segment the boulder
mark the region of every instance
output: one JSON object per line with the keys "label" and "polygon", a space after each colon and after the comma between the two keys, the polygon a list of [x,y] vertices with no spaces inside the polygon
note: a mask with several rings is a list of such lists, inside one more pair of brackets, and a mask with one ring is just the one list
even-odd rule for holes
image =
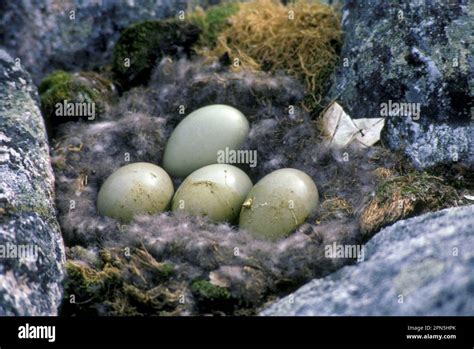
{"label": "boulder", "polygon": [[469,0],[451,1],[436,0],[430,1],[408,1],[389,3],[376,0],[349,0],[344,4],[342,21],[344,36],[340,65],[335,73],[327,100],[337,100],[352,118],[372,118],[387,117],[384,138],[390,149],[402,150],[415,166],[420,169],[442,164],[460,162],[474,168],[474,128],[473,101],[474,63],[469,35],[473,30],[473,22],[469,14]]}
{"label": "boulder", "polygon": [[56,315],[62,298],[63,263],[65,259],[64,248],[54,204],[54,178],[50,163],[49,150],[43,119],[40,112],[37,91],[28,73],[3,50],[0,50],[0,274],[0,316],[19,315]]}
{"label": "boulder", "polygon": [[345,267],[321,279],[315,279],[292,294],[276,302],[263,311],[260,315],[299,316],[324,316],[329,315],[362,316],[372,315],[447,316],[470,315],[474,314],[474,276],[472,272],[474,265],[474,205],[455,208],[450,208],[402,221],[384,229],[368,242],[364,249],[364,261],[357,264]]}
{"label": "boulder", "polygon": [[[66,1],[22,0],[2,0],[0,4],[0,41],[15,58],[20,58],[37,83],[48,73],[55,69],[62,69],[68,71],[90,70],[102,66],[110,61],[113,47],[123,29],[135,22],[148,19],[159,19],[176,16],[180,10],[186,10],[189,4],[185,1],[177,0],[140,0],[128,1],[98,0],[83,1],[79,0]],[[216,3],[216,0],[195,0],[193,4],[207,5]]]}

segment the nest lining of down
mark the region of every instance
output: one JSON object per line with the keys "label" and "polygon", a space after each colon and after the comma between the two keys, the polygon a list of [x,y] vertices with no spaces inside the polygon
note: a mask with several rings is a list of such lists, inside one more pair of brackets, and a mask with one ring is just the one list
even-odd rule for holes
{"label": "nest lining of down", "polygon": [[[323,276],[353,261],[346,259],[325,258],[324,247],[331,244],[357,244],[365,240],[359,228],[359,215],[373,193],[378,181],[375,168],[394,168],[395,160],[384,148],[376,146],[363,150],[350,149],[334,151],[325,147],[315,122],[302,106],[305,90],[299,82],[285,75],[246,71],[232,72],[217,64],[207,65],[200,61],[175,61],[165,58],[156,68],[147,87],[135,88],[124,94],[101,120],[94,122],[71,122],[60,126],[53,145],[53,164],[56,176],[56,192],[59,218],[66,244],[69,248],[70,267],[90,268],[89,272],[103,271],[109,262],[98,257],[106,251],[145,251],[148,257],[171,268],[166,277],[149,278],[150,271],[137,283],[130,273],[121,273],[120,286],[131,285],[146,295],[138,299],[160,297],[160,302],[154,304],[153,312],[160,314],[240,314],[244,308],[252,314],[268,301],[286,294],[311,279]],[[318,187],[321,203],[317,211],[289,237],[276,242],[259,241],[237,227],[226,223],[214,224],[201,217],[192,217],[170,212],[137,218],[128,225],[122,225],[110,218],[98,215],[96,208],[97,193],[105,179],[118,168],[132,162],[149,162],[160,165],[167,139],[174,128],[187,114],[203,106],[216,103],[230,105],[240,110],[248,118],[251,129],[243,149],[257,150],[258,160],[256,167],[240,166],[255,183],[269,172],[286,167],[300,169],[312,177]],[[134,309],[133,314],[148,313],[135,304],[130,295],[122,290],[120,296],[121,307],[112,299],[102,299],[99,294],[87,309],[98,314],[121,314],[120,308]],[[70,282],[67,291],[73,293],[83,286]],[[139,275],[145,263],[134,264]],[[198,288],[197,281],[207,282],[204,290]],[[173,178],[176,191],[181,180]],[[180,105],[185,107],[184,115],[179,113]],[[73,312],[80,314],[82,308],[77,306]],[[161,291],[158,295],[152,292],[158,287]],[[289,113],[289,106],[294,106],[294,113]],[[77,253],[79,247],[87,253]]]}

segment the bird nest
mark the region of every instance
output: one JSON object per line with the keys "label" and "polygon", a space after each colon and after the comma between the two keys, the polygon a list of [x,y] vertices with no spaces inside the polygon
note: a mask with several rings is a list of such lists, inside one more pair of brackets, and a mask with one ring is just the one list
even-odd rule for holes
{"label": "bird nest", "polygon": [[[55,172],[58,214],[68,251],[66,291],[63,314],[130,315],[189,314],[240,315],[254,314],[269,301],[286,294],[313,278],[326,275],[346,264],[355,262],[354,258],[329,258],[325,252],[327,245],[353,245],[362,243],[388,221],[366,224],[366,208],[383,211],[391,196],[384,190],[385,202],[373,204],[378,185],[402,174],[399,158],[382,147],[376,146],[364,149],[348,148],[338,151],[328,148],[315,123],[302,106],[305,96],[304,86],[293,78],[286,75],[245,70],[231,71],[218,64],[209,65],[200,60],[172,60],[166,57],[156,68],[147,87],[134,88],[123,95],[107,111],[100,120],[71,122],[60,125],[53,144],[52,157]],[[226,104],[241,110],[250,122],[250,131],[243,148],[258,151],[258,164],[254,167],[240,165],[254,183],[270,172],[285,167],[296,168],[308,174],[317,185],[322,200],[319,208],[288,237],[274,242],[257,240],[245,231],[227,223],[213,223],[203,218],[169,212],[137,217],[126,225],[97,213],[96,201],[99,188],[107,177],[118,168],[131,162],[148,162],[161,165],[164,148],[170,133],[185,115],[178,112],[183,105],[187,113],[208,104]],[[416,213],[404,211],[393,219]],[[173,178],[175,189],[182,179]],[[446,200],[435,206],[452,205]],[[421,188],[433,179],[426,177]],[[442,188],[442,183],[436,182],[437,189]]]}

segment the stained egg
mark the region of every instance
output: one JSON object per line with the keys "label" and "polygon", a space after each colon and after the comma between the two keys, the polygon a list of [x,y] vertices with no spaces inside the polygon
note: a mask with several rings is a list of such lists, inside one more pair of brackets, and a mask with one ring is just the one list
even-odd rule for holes
{"label": "stained egg", "polygon": [[241,170],[234,166],[223,164],[212,164],[199,169],[190,174],[183,182],[177,190],[172,202],[172,210],[185,212],[192,215],[205,215],[212,221],[217,222],[221,222],[225,221],[232,222],[237,220],[242,205],[248,193],[252,187],[252,183],[249,177]]}
{"label": "stained egg", "polygon": [[97,203],[97,207],[99,214],[111,217],[119,220],[123,222],[128,222],[132,220],[135,215],[144,214],[153,214],[161,212],[168,208],[174,192],[173,184],[168,174],[160,167],[150,163],[139,162],[127,165],[120,168],[110,175],[103,184],[98,194]]}
{"label": "stained egg", "polygon": [[249,192],[246,199],[243,204],[240,214],[239,226],[248,231],[255,237],[262,240],[266,240],[275,241],[287,236],[298,226],[303,223],[316,208],[318,204],[319,198],[317,187],[311,178],[306,174],[300,170],[288,168],[284,168],[273,172],[262,178]]}
{"label": "stained egg", "polygon": [[245,116],[238,110],[230,106],[217,104],[208,106],[195,110],[187,116],[180,122],[172,133],[167,143],[163,160],[163,168],[173,176],[181,177],[185,177],[194,171],[204,166],[217,163],[218,155],[218,151],[234,150],[238,150],[247,137],[249,130],[249,124]]}

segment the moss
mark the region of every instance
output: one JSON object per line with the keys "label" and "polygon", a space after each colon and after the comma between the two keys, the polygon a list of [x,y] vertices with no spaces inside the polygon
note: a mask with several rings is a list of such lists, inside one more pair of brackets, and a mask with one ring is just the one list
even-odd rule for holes
{"label": "moss", "polygon": [[191,291],[195,299],[198,309],[200,313],[214,313],[217,311],[222,311],[229,314],[232,310],[234,305],[234,300],[227,288],[213,285],[207,280],[198,279],[191,283]]}
{"label": "moss", "polygon": [[[99,311],[98,304],[101,304],[103,299],[114,298],[113,292],[120,284],[120,270],[107,265],[101,270],[96,270],[86,265],[72,261],[67,261],[66,266],[67,278],[65,284],[65,291],[66,300],[63,308],[63,312],[71,314],[90,315],[97,315]],[[74,303],[70,303],[72,295],[74,298]]]}
{"label": "moss", "polygon": [[[168,315],[180,312],[179,295],[184,292],[178,285],[171,282],[166,283],[173,274],[173,265],[157,262],[145,249],[134,249],[128,254],[119,249],[101,250],[94,258],[91,251],[85,251],[81,248],[74,247],[68,250],[68,257],[79,258],[87,253],[87,258],[80,260],[69,260],[66,264],[65,298],[61,312],[66,315]],[[74,303],[69,302],[74,294]]]}
{"label": "moss", "polygon": [[185,56],[191,54],[191,47],[199,38],[200,30],[196,25],[182,21],[174,20],[161,21],[159,20],[147,20],[132,25],[123,31],[113,50],[113,55],[112,68],[119,83],[122,89],[126,90],[134,86],[147,83],[151,74],[153,68],[157,60],[166,55],[174,57]]}
{"label": "moss", "polygon": [[45,92],[51,88],[58,85],[63,85],[72,81],[72,79],[71,74],[63,71],[55,71],[43,79],[40,84],[38,90],[40,94],[44,93]]}
{"label": "moss", "polygon": [[[216,286],[205,280],[199,279],[189,283],[180,281],[171,264],[157,262],[146,250],[140,248],[132,250],[128,256],[122,249],[105,249],[95,252],[76,246],[67,250],[68,258],[76,258],[67,261],[66,266],[67,276],[65,282],[65,297],[61,311],[62,315],[121,315],[133,316],[154,315],[178,315],[190,312],[194,305],[197,309],[197,313],[219,315],[241,313],[251,313],[254,309],[237,307],[238,303],[227,288]],[[181,302],[181,298],[191,292],[194,302]],[[74,303],[69,302],[74,295]]]}
{"label": "moss", "polygon": [[112,101],[115,95],[115,88],[112,82],[93,72],[68,73],[63,71],[55,71],[43,79],[39,86],[39,90],[42,110],[48,126],[49,130],[59,124],[70,121],[76,121],[82,118],[87,120],[89,115],[61,116],[56,115],[56,104],[61,103],[65,100],[71,103],[94,103],[95,120],[99,118],[105,112],[108,107],[108,103]]}
{"label": "moss", "polygon": [[196,297],[200,297],[204,299],[211,300],[226,300],[230,299],[230,293],[226,288],[218,286],[212,285],[209,281],[203,280],[196,280],[191,284],[191,289],[193,293]]}
{"label": "moss", "polygon": [[436,211],[448,207],[457,206],[459,197],[456,190],[452,187],[446,184],[442,178],[433,176],[425,172],[421,173],[417,172],[411,172],[403,176],[390,177],[379,185],[376,191],[375,196],[365,207],[360,217],[360,228],[366,239],[369,238],[382,228],[399,220],[404,219],[427,212]]}
{"label": "moss", "polygon": [[188,16],[189,22],[197,26],[201,29],[201,34],[199,40],[196,44],[195,48],[202,48],[206,47],[210,48],[214,48],[217,43],[218,35],[224,30],[230,26],[229,17],[238,12],[239,8],[239,4],[235,3],[223,3],[223,4],[212,6],[208,8],[204,11],[202,8],[198,8]]}

